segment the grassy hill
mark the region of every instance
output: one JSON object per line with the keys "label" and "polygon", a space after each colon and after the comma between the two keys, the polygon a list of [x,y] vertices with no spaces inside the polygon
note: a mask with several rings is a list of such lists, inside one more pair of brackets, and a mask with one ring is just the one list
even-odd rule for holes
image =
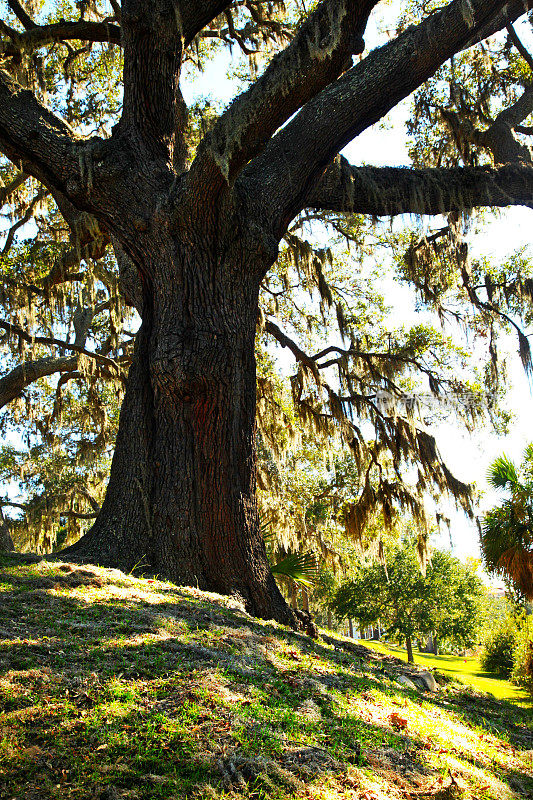
{"label": "grassy hill", "polygon": [[491,798],[533,797],[533,716],[530,710],[481,694],[441,676],[437,693],[403,689],[397,677],[408,668],[398,659],[366,649],[338,636],[315,641],[273,623],[249,618],[238,599],[223,597],[158,581],[132,578],[117,571],[5,556],[0,559],[0,792],[1,800],[63,798],[114,800],[121,798],[213,798],[250,797],[257,800],[293,798],[369,800]]}

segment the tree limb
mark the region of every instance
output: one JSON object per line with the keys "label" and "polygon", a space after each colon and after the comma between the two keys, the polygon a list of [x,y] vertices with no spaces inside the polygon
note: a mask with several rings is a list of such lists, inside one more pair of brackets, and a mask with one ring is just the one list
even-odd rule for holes
{"label": "tree limb", "polygon": [[528,146],[521,143],[516,139],[513,132],[518,124],[528,117],[533,111],[533,86],[527,86],[520,97],[510,106],[499,113],[493,123],[480,135],[480,143],[491,151],[495,164],[514,163],[531,163],[531,152]]}
{"label": "tree limb", "polygon": [[3,187],[0,188],[0,209],[2,208],[12,194],[26,182],[30,176],[23,172],[19,172],[10,182]]}
{"label": "tree limb", "polygon": [[533,167],[509,165],[494,168],[486,167],[429,168],[423,169],[380,167],[353,167],[344,157],[339,157],[326,171],[320,183],[308,193],[305,205],[315,209],[390,216],[413,213],[431,215],[477,207],[523,205],[533,207]]}
{"label": "tree limb", "polygon": [[525,47],[518,36],[514,28],[512,23],[510,22],[506,27],[510,38],[516,48],[528,65],[533,74],[533,58],[529,52]]}
{"label": "tree limb", "polygon": [[233,4],[227,0],[197,0],[194,2],[191,0],[179,0],[179,8],[181,19],[182,34],[184,41],[184,46],[187,47],[201,30],[226,9]]}
{"label": "tree limb", "polygon": [[124,50],[124,98],[122,119],[119,124],[120,130],[125,132],[133,146],[145,156],[160,159],[171,166],[173,159],[175,138],[180,128],[179,119],[181,95],[179,87],[179,79],[184,47],[180,16],[167,0],[122,0],[122,38]]}
{"label": "tree limb", "polygon": [[16,231],[27,223],[34,215],[35,208],[40,201],[47,195],[47,190],[41,189],[32,199],[25,213],[12,225],[8,231],[5,243],[0,255],[5,256],[10,250],[14,240]]}
{"label": "tree limb", "polygon": [[17,0],[7,0],[7,4],[13,13],[21,23],[27,31],[37,26],[35,22],[31,18],[25,10],[22,4]]}
{"label": "tree limb", "polygon": [[22,33],[14,31],[8,34],[12,44],[3,46],[3,54],[14,58],[22,52],[26,52],[55,43],[63,41],[76,40],[92,42],[112,43],[117,45],[121,45],[121,30],[119,26],[108,22],[100,22],[82,20],[78,21],[65,21],[44,25],[36,25]]}
{"label": "tree limb", "polygon": [[112,367],[119,373],[120,366],[113,360],[96,352],[90,351],[84,347],[77,344],[68,343],[51,337],[35,336],[16,325],[0,319],[0,328],[11,334],[15,335],[29,343],[44,344],[58,347],[62,349],[73,351],[90,357],[102,363]]}
{"label": "tree limb", "polygon": [[272,60],[261,77],[246,91],[234,100],[202,142],[190,174],[200,173],[195,179],[202,181],[205,174],[217,168],[223,177],[231,184],[242,167],[261,150],[276,130],[300,108],[351,65],[351,55],[364,51],[363,35],[370,12],[379,0],[361,0],[357,4],[351,0],[324,0],[306,20],[288,46]]}
{"label": "tree limb", "polygon": [[533,8],[533,0],[509,0],[501,10],[484,23],[477,28],[473,34],[461,48],[461,50],[467,49],[498,32],[525,14]]}
{"label": "tree limb", "polygon": [[410,27],[392,41],[373,52],[306,104],[303,108],[271,141],[268,147],[243,173],[243,178],[261,179],[262,202],[266,204],[266,213],[273,219],[276,236],[281,234],[294,216],[304,207],[307,193],[335,155],[349,142],[380,119],[391,109],[434,74],[447,59],[456,52],[502,8],[502,0],[474,0],[467,4],[462,0],[454,0],[447,7],[423,20],[419,25]]}
{"label": "tree limb", "polygon": [[42,106],[31,92],[20,88],[5,71],[0,70],[0,150],[14,163],[22,165],[23,171],[33,175],[49,187],[57,187],[64,190],[70,176],[79,174],[79,164],[73,145],[77,142],[73,132],[66,123]]}
{"label": "tree limb", "polygon": [[305,364],[313,373],[318,378],[318,368],[315,359],[307,354],[270,319],[265,320],[265,330],[276,339],[277,342],[283,347],[287,347],[293,354],[298,362]]}
{"label": "tree limb", "polygon": [[38,359],[20,364],[0,379],[0,409],[21,395],[25,388],[41,378],[60,372],[69,372],[77,368],[77,356],[49,357]]}

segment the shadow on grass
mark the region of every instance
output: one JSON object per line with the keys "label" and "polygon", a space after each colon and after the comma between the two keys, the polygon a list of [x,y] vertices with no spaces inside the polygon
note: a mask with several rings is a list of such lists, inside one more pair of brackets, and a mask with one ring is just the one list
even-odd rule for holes
{"label": "shadow on grass", "polygon": [[[333,648],[273,624],[263,623],[228,609],[222,601],[203,601],[178,588],[154,587],[162,601],[154,603],[126,595],[103,600],[62,595],[61,591],[76,588],[105,589],[106,583],[86,569],[74,569],[50,575],[1,573],[0,642],[0,703],[6,715],[2,724],[3,774],[0,784],[0,798],[94,797],[108,783],[126,796],[143,798],[209,796],[209,786],[220,784],[226,791],[249,791],[255,797],[292,797],[306,782],[345,775],[350,764],[357,765],[375,751],[402,782],[410,772],[427,773],[420,755],[424,744],[417,738],[365,720],[338,705],[343,691],[362,692],[374,689],[401,695],[403,690],[383,680],[383,659]],[[519,746],[533,747],[533,735],[519,717],[522,711],[513,706],[514,722],[509,721],[507,705],[496,701],[480,712],[476,705],[447,697],[447,711],[454,703],[464,719],[507,736]],[[531,792],[527,779],[509,769],[503,777],[516,792],[519,780]],[[286,643],[289,661],[276,664],[276,642]],[[430,700],[438,706],[442,700],[433,694]]]}

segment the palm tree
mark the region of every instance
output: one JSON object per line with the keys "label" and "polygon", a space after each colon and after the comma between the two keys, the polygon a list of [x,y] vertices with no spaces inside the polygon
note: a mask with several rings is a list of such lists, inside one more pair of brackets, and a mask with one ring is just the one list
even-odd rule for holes
{"label": "palm tree", "polygon": [[487,475],[489,484],[494,488],[508,493],[508,497],[499,505],[487,512],[482,520],[480,538],[485,564],[489,572],[507,577],[519,592],[528,600],[533,600],[533,444],[529,444],[524,453],[524,461],[518,470],[506,455],[499,456],[492,464]]}

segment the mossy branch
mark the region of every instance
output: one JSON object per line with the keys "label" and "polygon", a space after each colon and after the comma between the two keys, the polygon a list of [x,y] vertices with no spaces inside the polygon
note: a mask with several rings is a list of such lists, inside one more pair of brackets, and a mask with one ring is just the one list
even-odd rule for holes
{"label": "mossy branch", "polygon": [[353,167],[341,156],[326,171],[320,183],[309,191],[305,205],[310,208],[333,211],[342,211],[380,216],[393,216],[401,214],[436,215],[451,211],[459,212],[476,207],[502,207],[516,205],[533,206],[533,168],[525,165],[507,165],[494,168],[487,167],[439,168],[418,169],[385,167]]}

